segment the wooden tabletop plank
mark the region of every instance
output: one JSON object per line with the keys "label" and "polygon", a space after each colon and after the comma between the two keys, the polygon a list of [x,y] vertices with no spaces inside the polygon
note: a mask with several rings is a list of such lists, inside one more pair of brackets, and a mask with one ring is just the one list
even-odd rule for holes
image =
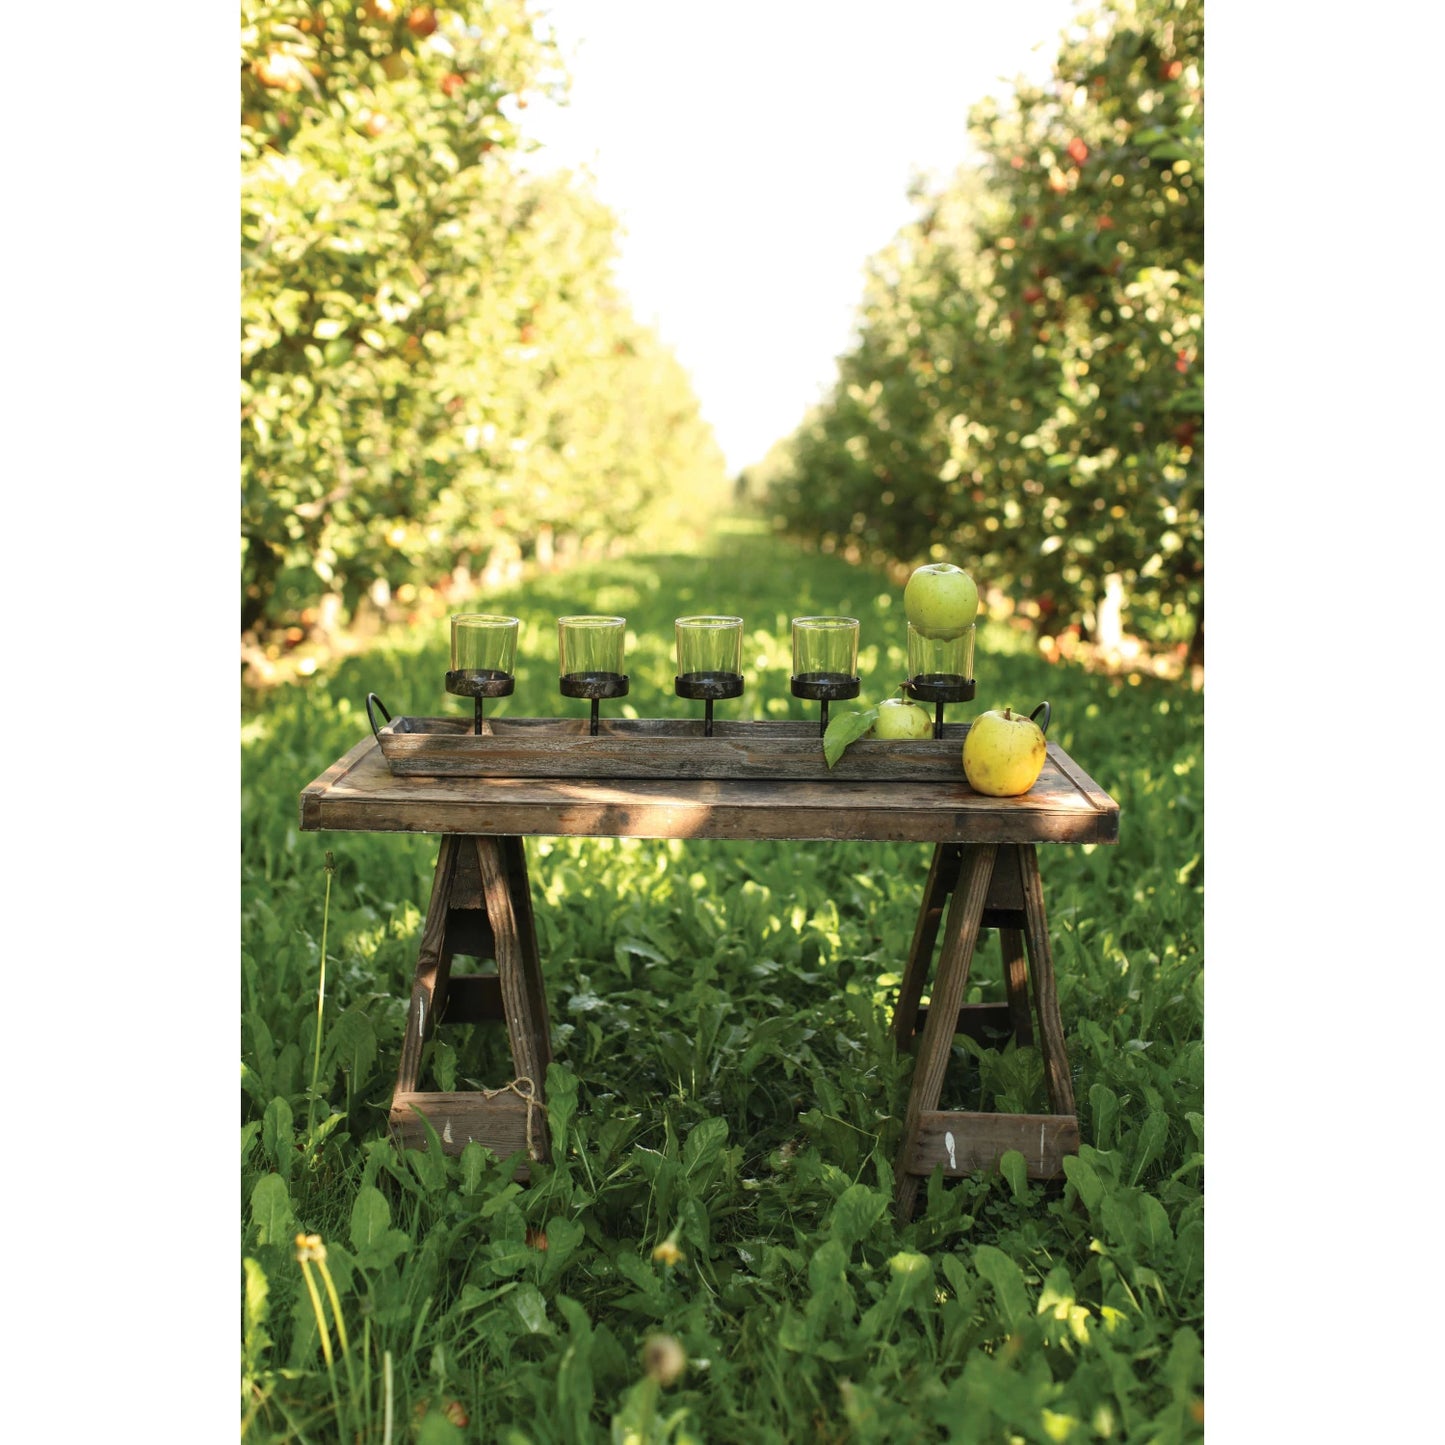
{"label": "wooden tabletop plank", "polygon": [[300,824],[304,831],[328,830],[542,836],[1031,843],[1035,842],[1114,843],[1118,835],[1118,805],[1053,742],[1044,771],[1034,788],[1023,797],[999,799],[976,794],[965,782],[883,780],[853,781],[503,779],[487,777],[398,776],[390,769],[375,737],[365,737],[301,792]]}

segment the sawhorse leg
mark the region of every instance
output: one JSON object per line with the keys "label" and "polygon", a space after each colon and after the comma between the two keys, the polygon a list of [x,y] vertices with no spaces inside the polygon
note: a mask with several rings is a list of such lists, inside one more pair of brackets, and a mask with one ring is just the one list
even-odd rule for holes
{"label": "sawhorse leg", "polygon": [[[913,1046],[921,1017],[922,1029],[896,1169],[896,1212],[901,1223],[912,1217],[919,1184],[939,1164],[949,1177],[993,1167],[1006,1150],[1021,1151],[1031,1179],[1059,1178],[1064,1154],[1078,1152],[1078,1125],[1058,1003],[1042,890],[1034,845],[940,844],[935,851],[894,1016],[894,1036],[900,1051]],[[1019,1115],[937,1110],[955,1033],[962,1032],[987,1040],[1011,1033],[1020,1044],[1033,1042],[1027,1000],[1030,979],[1052,1115]],[[963,1005],[962,1000],[981,927],[1000,929],[1007,1001],[993,1004]],[[929,1008],[918,1007],[946,899],[947,914]]]}
{"label": "sawhorse leg", "polygon": [[[419,950],[390,1121],[393,1138],[400,1147],[425,1147],[428,1136],[422,1119],[437,1132],[447,1153],[459,1153],[468,1141],[476,1141],[504,1158],[522,1149],[534,1161],[549,1158],[543,1088],[552,1047],[522,838],[448,835],[442,839]],[[514,1079],[494,1090],[440,1092],[419,1088],[423,1047],[439,1022],[468,1023],[505,1019],[514,1065]],[[452,959],[456,953],[496,959],[497,974],[452,975]]]}

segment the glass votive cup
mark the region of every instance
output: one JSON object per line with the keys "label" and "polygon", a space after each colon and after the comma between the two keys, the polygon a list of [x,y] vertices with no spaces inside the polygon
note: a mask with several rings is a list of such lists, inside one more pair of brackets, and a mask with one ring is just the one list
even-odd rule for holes
{"label": "glass votive cup", "polygon": [[733,616],[700,615],[675,619],[676,646],[678,671],[674,684],[676,695],[705,702],[703,736],[713,737],[713,706],[715,701],[740,697],[744,688],[742,669],[742,618]]}
{"label": "glass votive cup", "polygon": [[790,683],[793,696],[820,701],[819,735],[826,734],[830,702],[856,698],[861,687],[857,669],[859,624],[856,619],[838,616],[812,616],[791,619],[793,672]]}
{"label": "glass votive cup", "polygon": [[452,672],[485,673],[500,677],[514,672],[520,620],[515,617],[480,613],[454,614],[450,619],[451,667]]}
{"label": "glass votive cup", "polygon": [[742,667],[742,618],[731,616],[698,615],[675,619],[678,678],[698,678],[702,675],[724,675],[741,679]]}
{"label": "glass votive cup", "polygon": [[623,674],[626,621],[622,616],[574,615],[558,618],[559,676],[564,682],[571,678],[580,684],[587,679],[601,681],[621,678]]}
{"label": "glass votive cup", "polygon": [[793,618],[791,625],[794,680],[840,683],[856,678],[859,637],[859,623],[856,619],[838,616],[812,616]]}
{"label": "glass votive cup", "polygon": [[924,636],[909,622],[907,629],[907,664],[909,678],[915,682],[954,683],[973,678],[975,627],[971,625],[956,637],[946,639]]}

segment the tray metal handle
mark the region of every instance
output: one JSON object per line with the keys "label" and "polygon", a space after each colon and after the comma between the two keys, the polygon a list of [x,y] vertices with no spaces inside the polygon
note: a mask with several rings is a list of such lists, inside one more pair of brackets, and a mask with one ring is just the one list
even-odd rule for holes
{"label": "tray metal handle", "polygon": [[366,698],[366,707],[369,721],[374,735],[379,743],[379,727],[376,720],[374,709],[379,708],[386,722],[390,723],[393,719],[377,694],[369,691]]}
{"label": "tray metal handle", "polygon": [[[1031,720],[1036,722],[1043,733],[1046,735],[1051,718],[1051,704],[1046,700],[1037,705],[1029,715]],[[1044,715],[1041,722],[1039,717],[1041,712]]]}

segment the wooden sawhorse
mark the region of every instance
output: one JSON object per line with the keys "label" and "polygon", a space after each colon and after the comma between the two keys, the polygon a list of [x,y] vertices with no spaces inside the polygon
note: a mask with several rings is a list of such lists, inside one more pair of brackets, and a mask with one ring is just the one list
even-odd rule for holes
{"label": "wooden sawhorse", "polygon": [[[1063,1154],[1077,1151],[1079,1135],[1034,846],[938,844],[934,853],[894,1014],[893,1035],[900,1050],[916,1048],[917,1057],[897,1166],[896,1207],[901,1220],[912,1216],[919,1182],[939,1164],[952,1177],[993,1166],[1006,1149],[1022,1152],[1030,1178],[1051,1179],[1061,1175]],[[553,1053],[522,838],[446,834],[442,841],[418,956],[389,1126],[401,1147],[426,1147],[429,1126],[452,1154],[474,1139],[503,1157],[519,1149],[536,1161],[549,1159],[542,1086]],[[965,1033],[986,1043],[1011,1034],[1021,1046],[1034,1042],[1029,982],[1052,1114],[1024,1115],[937,1110],[955,1033]],[[515,1077],[497,1090],[427,1091],[419,1087],[423,1046],[437,1024],[506,1021]],[[999,930],[1007,998],[1004,1002],[967,1005],[961,1003],[980,930]],[[497,973],[452,974],[453,956],[496,959]],[[943,937],[929,1008],[919,1005],[942,925]]]}
{"label": "wooden sawhorse", "polygon": [[[957,1176],[993,1166],[1008,1149],[1022,1152],[1030,1179],[1060,1178],[1063,1155],[1078,1152],[1079,1134],[1036,855],[1033,844],[941,844],[936,846],[894,1014],[893,1034],[900,1051],[916,1046],[917,1055],[895,1175],[895,1205],[900,1220],[911,1218],[920,1181],[941,1164],[946,1175]],[[1033,1043],[1029,991],[1030,978],[1051,1113],[1043,1116],[937,1110],[955,1033],[965,1033],[986,1043],[1011,1034],[1021,1046]],[[965,1006],[962,1001],[980,929],[998,928],[1001,943],[1006,1001]],[[947,900],[947,915],[929,1007],[919,1006]]]}
{"label": "wooden sawhorse", "polygon": [[[390,1129],[400,1147],[426,1147],[429,1126],[436,1131],[446,1152],[458,1153],[474,1139],[504,1158],[521,1149],[535,1162],[550,1159],[543,1098],[546,1069],[552,1058],[548,1017],[522,838],[448,834],[442,838],[414,976],[397,1081],[390,1110]],[[500,1019],[506,1021],[515,1072],[513,1080],[496,1090],[422,1091],[419,1085],[423,1046],[438,1023],[473,1023]],[[497,973],[452,974],[452,960],[455,954],[496,959]]]}

